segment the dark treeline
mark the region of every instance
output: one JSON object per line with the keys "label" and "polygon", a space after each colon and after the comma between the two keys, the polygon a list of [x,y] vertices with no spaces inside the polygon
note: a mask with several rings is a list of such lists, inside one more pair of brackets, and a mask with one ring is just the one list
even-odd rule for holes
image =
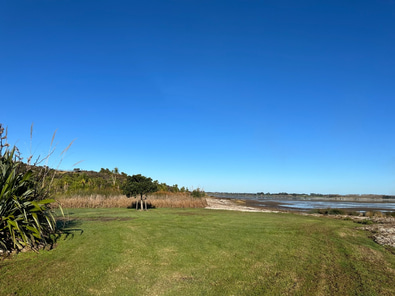
{"label": "dark treeline", "polygon": [[365,194],[348,194],[344,195],[340,194],[328,194],[312,193],[308,194],[304,193],[299,194],[297,193],[288,193],[284,192],[276,193],[269,193],[259,192],[256,194],[258,197],[263,196],[277,196],[304,197],[312,197],[333,198],[348,198],[346,197],[353,198],[380,198],[389,199],[394,198],[395,200],[395,196],[387,195]]}
{"label": "dark treeline", "polygon": [[359,198],[370,199],[395,199],[395,195],[387,195],[365,194],[349,194],[345,195],[337,194],[328,194],[312,193],[308,194],[304,193],[289,193],[285,192],[273,193],[268,192],[248,193],[223,192],[222,192],[207,192],[207,194],[216,197],[224,197],[224,198],[228,197],[230,198],[235,197],[258,198],[266,198],[270,197],[277,198],[351,198],[355,199]]}

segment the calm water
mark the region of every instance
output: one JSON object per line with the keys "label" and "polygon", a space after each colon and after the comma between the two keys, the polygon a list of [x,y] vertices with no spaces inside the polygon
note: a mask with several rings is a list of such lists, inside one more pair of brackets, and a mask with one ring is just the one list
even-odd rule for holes
{"label": "calm water", "polygon": [[[388,211],[395,211],[395,200],[379,200],[375,199],[367,200],[365,199],[360,201],[354,200],[343,200],[339,199],[323,200],[318,198],[304,199],[294,199],[280,198],[276,199],[268,196],[263,198],[257,198],[256,196],[240,195],[241,196],[235,195],[231,196],[227,195],[222,195],[218,194],[217,197],[231,198],[232,199],[252,200],[257,202],[256,206],[259,206],[259,202],[265,203],[266,202],[271,202],[278,203],[278,207],[281,207],[291,209],[291,208],[300,210],[323,209],[332,208],[356,210],[357,211],[373,210]],[[262,204],[263,208],[266,205]]]}
{"label": "calm water", "polygon": [[336,208],[347,209],[359,209],[363,208],[375,210],[391,211],[395,211],[395,202],[358,202],[348,201],[350,202],[342,201],[329,201],[307,200],[271,200],[282,204],[279,206],[290,208],[295,208],[303,210],[316,209]]}

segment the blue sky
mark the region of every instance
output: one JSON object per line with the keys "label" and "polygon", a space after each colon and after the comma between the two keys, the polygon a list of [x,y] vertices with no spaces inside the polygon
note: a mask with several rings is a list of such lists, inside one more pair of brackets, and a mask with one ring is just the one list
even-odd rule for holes
{"label": "blue sky", "polygon": [[[57,130],[57,149],[48,164],[57,168],[61,152],[72,140],[76,139],[60,164],[61,169],[73,169],[73,164],[87,170],[116,167],[129,174],[141,173],[163,182],[213,191],[241,192],[354,193],[395,194],[395,38],[395,0],[361,1],[148,1],[38,1],[0,1],[0,122],[8,126],[9,142],[20,147],[26,157],[31,152],[38,156],[48,152],[53,131]],[[29,135],[32,122],[34,127],[32,144]]]}

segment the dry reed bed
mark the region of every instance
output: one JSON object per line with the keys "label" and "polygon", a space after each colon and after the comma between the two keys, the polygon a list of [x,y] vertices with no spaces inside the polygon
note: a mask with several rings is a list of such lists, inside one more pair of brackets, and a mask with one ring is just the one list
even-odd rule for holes
{"label": "dry reed bed", "polygon": [[[62,197],[58,198],[58,201],[63,208],[120,208],[135,207],[135,202],[140,199],[128,198],[126,196],[122,195],[108,197],[99,195],[92,195],[90,196],[82,196]],[[147,202],[149,206],[157,208],[203,208],[207,206],[206,198],[194,198],[186,194],[154,194],[147,197]]]}

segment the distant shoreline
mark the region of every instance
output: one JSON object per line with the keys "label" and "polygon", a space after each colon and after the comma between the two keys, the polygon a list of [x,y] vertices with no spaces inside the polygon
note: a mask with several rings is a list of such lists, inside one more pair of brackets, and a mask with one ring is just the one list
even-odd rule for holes
{"label": "distant shoreline", "polygon": [[250,199],[263,200],[281,199],[290,200],[326,200],[331,199],[331,200],[354,201],[376,201],[380,200],[384,201],[395,202],[395,195],[386,195],[366,194],[362,195],[352,194],[345,195],[335,194],[313,194],[279,193],[266,194],[260,193],[239,193],[217,192],[205,192],[209,196],[220,198]]}

